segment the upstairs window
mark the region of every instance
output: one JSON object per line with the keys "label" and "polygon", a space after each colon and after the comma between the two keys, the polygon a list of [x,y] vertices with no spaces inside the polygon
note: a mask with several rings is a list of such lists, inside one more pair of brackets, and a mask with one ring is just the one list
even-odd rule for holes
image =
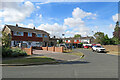
{"label": "upstairs window", "polygon": [[37,34],[37,37],[42,37],[42,34]]}
{"label": "upstairs window", "polygon": [[32,33],[29,33],[28,31],[28,36],[31,37],[32,37]]}
{"label": "upstairs window", "polygon": [[77,40],[74,40],[74,42],[77,42]]}
{"label": "upstairs window", "polygon": [[17,36],[23,36],[23,32],[14,32],[14,35]]}
{"label": "upstairs window", "polygon": [[70,40],[67,41],[70,42]]}
{"label": "upstairs window", "polygon": [[45,35],[43,36],[46,38],[49,36]]}

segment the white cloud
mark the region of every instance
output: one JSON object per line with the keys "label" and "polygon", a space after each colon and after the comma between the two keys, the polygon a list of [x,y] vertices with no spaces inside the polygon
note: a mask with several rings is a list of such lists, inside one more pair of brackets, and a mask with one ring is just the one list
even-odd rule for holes
{"label": "white cloud", "polygon": [[82,34],[80,35],[85,36],[89,35],[90,29],[87,27],[86,27],[85,23],[82,19],[86,17],[90,18],[88,19],[93,19],[93,16],[95,19],[96,14],[90,13],[91,12],[86,12],[81,9],[77,7],[77,8],[74,9],[72,13],[72,16],[74,17],[64,19],[64,25],[68,26],[70,29],[71,27],[72,33],[75,33],[72,35],[77,34]]}
{"label": "white cloud", "polygon": [[115,25],[111,24],[109,26],[110,29],[114,29],[115,27]]}
{"label": "white cloud", "polygon": [[42,18],[42,14],[40,14],[39,16],[40,20]]}
{"label": "white cloud", "polygon": [[59,37],[63,34],[61,33],[64,33],[67,27],[65,26],[60,25],[57,23],[53,23],[55,24],[50,25],[52,24],[41,24],[37,29],[43,30],[48,32],[49,34],[50,32],[50,36],[54,36]]}
{"label": "white cloud", "polygon": [[4,25],[2,25],[2,20],[0,20],[0,31],[3,29]]}
{"label": "white cloud", "polygon": [[77,8],[74,9],[72,13],[74,19],[75,18],[82,18],[90,16],[96,16],[96,14],[92,14],[91,12],[86,12],[81,9],[77,7]]}
{"label": "white cloud", "polygon": [[40,6],[36,6],[37,9],[40,9]]}
{"label": "white cloud", "polygon": [[18,26],[22,27],[31,28],[35,27],[33,23],[30,23],[26,25],[21,23],[18,23]]}
{"label": "white cloud", "polygon": [[47,1],[46,2],[36,3],[36,5],[47,4],[51,2]]}
{"label": "white cloud", "polygon": [[10,2],[3,3],[2,9],[0,9],[4,11],[0,12],[0,16],[1,14],[0,18],[1,17],[3,17],[5,22],[19,22],[23,21],[26,17],[29,17],[32,12],[34,8],[34,5],[29,1],[25,2],[23,5],[22,3],[20,7],[20,3],[14,2],[12,2],[8,3]]}
{"label": "white cloud", "polygon": [[81,26],[79,25],[84,26],[84,21],[81,20],[81,18],[68,18],[64,19],[64,24],[69,26],[72,27]]}
{"label": "white cloud", "polygon": [[112,16],[114,22],[117,22],[118,20],[118,14],[116,14]]}

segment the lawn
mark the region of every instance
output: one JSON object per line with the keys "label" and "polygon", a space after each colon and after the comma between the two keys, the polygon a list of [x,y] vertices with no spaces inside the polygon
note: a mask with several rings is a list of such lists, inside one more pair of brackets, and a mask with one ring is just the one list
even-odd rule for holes
{"label": "lawn", "polygon": [[83,53],[79,53],[77,52],[75,53],[69,53],[67,54],[72,55],[83,56]]}
{"label": "lawn", "polygon": [[27,64],[38,63],[43,64],[41,63],[54,62],[56,61],[54,59],[43,56],[42,57],[38,57],[24,58],[18,59],[4,60],[3,59],[2,64]]}

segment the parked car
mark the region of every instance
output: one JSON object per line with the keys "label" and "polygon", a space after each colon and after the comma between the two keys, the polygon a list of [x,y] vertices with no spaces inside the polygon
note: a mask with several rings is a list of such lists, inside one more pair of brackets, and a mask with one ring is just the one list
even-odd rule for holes
{"label": "parked car", "polygon": [[96,45],[92,47],[93,53],[94,51],[99,52],[105,52],[105,48],[104,48],[101,46]]}

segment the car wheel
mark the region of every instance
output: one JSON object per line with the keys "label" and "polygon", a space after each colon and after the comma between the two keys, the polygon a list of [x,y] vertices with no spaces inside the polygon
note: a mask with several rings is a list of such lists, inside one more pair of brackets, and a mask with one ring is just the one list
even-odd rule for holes
{"label": "car wheel", "polygon": [[92,49],[93,53],[95,50]]}
{"label": "car wheel", "polygon": [[96,50],[97,53],[99,53],[99,50]]}

